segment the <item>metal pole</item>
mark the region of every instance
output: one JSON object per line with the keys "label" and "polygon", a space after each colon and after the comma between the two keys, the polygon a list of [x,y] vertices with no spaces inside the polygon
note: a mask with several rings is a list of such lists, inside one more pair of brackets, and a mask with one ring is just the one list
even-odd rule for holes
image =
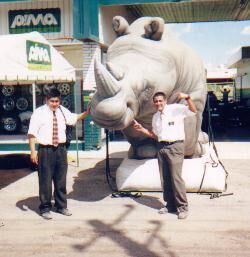
{"label": "metal pole", "polygon": [[[76,132],[75,130],[76,136],[76,144],[77,160],[77,167],[79,167],[79,151],[78,136],[78,125],[77,123],[75,128]],[[76,90],[75,86],[76,88],[76,84],[75,82],[73,87],[74,101],[74,111],[76,111]]]}
{"label": "metal pole", "polygon": [[233,99],[235,103],[236,99],[236,87],[235,78],[233,83],[234,93],[234,99]]}
{"label": "metal pole", "polygon": [[106,139],[106,174],[109,178],[110,176],[110,170],[109,155],[109,130],[107,129],[105,129]]}
{"label": "metal pole", "polygon": [[32,92],[33,100],[32,98],[33,102],[33,113],[35,111],[36,107],[36,85],[34,81],[32,84]]}
{"label": "metal pole", "polygon": [[241,75],[240,80],[240,103],[242,100],[242,87],[243,79],[243,75]]}
{"label": "metal pole", "polygon": [[91,138],[90,136],[91,142],[90,140],[91,144],[91,150],[94,150],[94,140],[93,136],[94,130],[93,132],[94,127],[93,129],[94,123],[95,122],[91,120],[89,124],[90,124],[91,128]]}

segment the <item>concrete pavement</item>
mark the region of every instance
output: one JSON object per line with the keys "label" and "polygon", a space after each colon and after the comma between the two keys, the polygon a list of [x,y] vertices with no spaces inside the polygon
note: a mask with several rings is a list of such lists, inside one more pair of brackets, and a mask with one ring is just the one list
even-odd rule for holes
{"label": "concrete pavement", "polygon": [[[228,182],[229,186],[227,192],[233,192],[235,195],[222,197],[211,200],[208,195],[188,194],[188,198],[190,205],[190,214],[187,220],[178,220],[175,214],[159,215],[156,211],[162,206],[161,193],[145,193],[139,198],[111,198],[110,191],[105,179],[104,166],[105,149],[98,151],[80,153],[79,167],[74,163],[69,164],[68,181],[68,205],[73,214],[70,218],[53,212],[53,219],[49,221],[43,220],[38,213],[38,186],[37,173],[26,170],[7,171],[0,171],[0,257],[26,257],[30,256],[39,257],[53,257],[98,256],[121,257],[125,256],[146,257],[151,256],[160,257],[204,257],[215,256],[226,257],[235,257],[250,256],[250,186],[249,157],[250,143],[238,143],[218,143],[217,148],[224,164],[230,174]],[[124,156],[128,147],[125,142],[111,145],[111,165],[112,175]]]}

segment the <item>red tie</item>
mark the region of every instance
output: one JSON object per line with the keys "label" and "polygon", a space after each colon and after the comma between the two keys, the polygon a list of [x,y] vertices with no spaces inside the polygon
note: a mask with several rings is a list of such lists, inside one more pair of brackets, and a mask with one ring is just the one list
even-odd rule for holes
{"label": "red tie", "polygon": [[54,146],[58,146],[59,141],[58,136],[58,125],[56,115],[54,110],[53,113],[53,130],[52,141],[52,145]]}

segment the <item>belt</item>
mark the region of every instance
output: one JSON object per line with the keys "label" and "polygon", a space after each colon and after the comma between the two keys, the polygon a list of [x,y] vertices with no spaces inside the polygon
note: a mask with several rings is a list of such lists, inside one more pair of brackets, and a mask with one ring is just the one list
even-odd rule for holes
{"label": "belt", "polygon": [[183,140],[178,140],[174,141],[161,141],[158,143],[169,145],[176,143],[182,143],[185,141]]}
{"label": "belt", "polygon": [[56,146],[52,145],[45,145],[39,144],[39,148],[54,148],[61,147],[65,146],[65,143],[60,143]]}

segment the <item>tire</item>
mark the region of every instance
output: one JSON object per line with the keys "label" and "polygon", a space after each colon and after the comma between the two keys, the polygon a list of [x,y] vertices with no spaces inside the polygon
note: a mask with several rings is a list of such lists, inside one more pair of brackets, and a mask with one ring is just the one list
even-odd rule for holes
{"label": "tire", "polygon": [[20,123],[18,119],[18,118],[15,117],[10,115],[11,116],[6,116],[1,118],[1,127],[4,132],[7,133],[11,134],[18,131]]}
{"label": "tire", "polygon": [[14,94],[15,90],[14,86],[10,85],[8,86],[3,86],[1,90],[3,95],[6,96],[10,96]]}
{"label": "tire", "polygon": [[13,98],[11,97],[4,97],[2,103],[2,108],[6,111],[10,111],[14,110],[15,106],[15,102]]}
{"label": "tire", "polygon": [[70,94],[71,88],[70,84],[66,83],[61,83],[63,84],[59,84],[57,87],[57,88],[60,92],[62,96],[65,96]]}
{"label": "tire", "polygon": [[16,108],[20,111],[26,111],[28,108],[29,107],[29,103],[27,99],[23,97],[21,97],[17,99],[16,104]]}

